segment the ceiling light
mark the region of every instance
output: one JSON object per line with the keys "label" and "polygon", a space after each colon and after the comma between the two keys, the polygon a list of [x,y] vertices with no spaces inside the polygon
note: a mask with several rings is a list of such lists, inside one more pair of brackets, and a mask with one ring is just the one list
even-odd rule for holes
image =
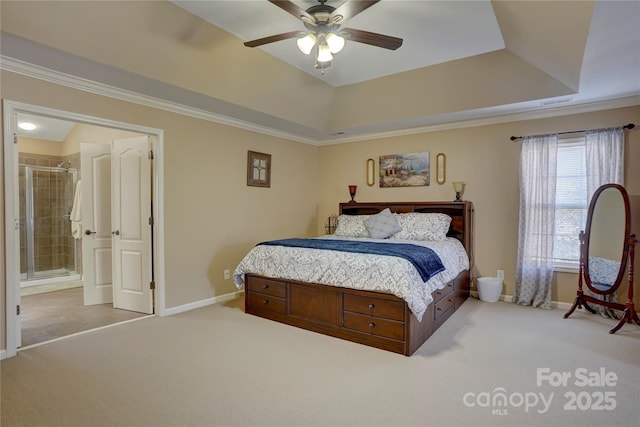
{"label": "ceiling light", "polygon": [[23,130],[29,131],[33,130],[37,128],[36,124],[35,124],[31,122],[19,122],[18,125],[19,128]]}
{"label": "ceiling light", "polygon": [[335,33],[329,32],[326,36],[324,32],[310,33],[302,37],[297,40],[297,45],[300,51],[308,56],[316,45],[318,50],[316,61],[322,63],[328,63],[333,59],[333,55],[341,51],[345,44],[345,39]]}
{"label": "ceiling light", "polygon": [[310,33],[303,37],[297,40],[297,45],[300,51],[306,55],[309,55],[311,51],[315,45],[316,41],[316,35]]}
{"label": "ceiling light", "polygon": [[322,63],[331,61],[333,59],[333,55],[331,53],[329,46],[326,44],[322,44],[318,46],[318,52],[317,61]]}
{"label": "ceiling light", "polygon": [[335,54],[341,51],[345,44],[345,39],[342,37],[332,32],[326,36],[326,41],[329,47],[331,53]]}

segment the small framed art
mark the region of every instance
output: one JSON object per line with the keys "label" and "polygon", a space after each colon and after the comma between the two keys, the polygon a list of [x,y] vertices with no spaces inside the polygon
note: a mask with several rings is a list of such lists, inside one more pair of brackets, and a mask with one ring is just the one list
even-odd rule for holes
{"label": "small framed art", "polygon": [[252,151],[248,151],[247,170],[247,185],[250,186],[265,187],[270,188],[271,164],[271,155]]}

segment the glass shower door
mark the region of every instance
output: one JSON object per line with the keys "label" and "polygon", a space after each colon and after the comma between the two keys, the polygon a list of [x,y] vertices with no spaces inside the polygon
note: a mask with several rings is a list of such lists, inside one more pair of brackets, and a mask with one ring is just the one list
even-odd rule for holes
{"label": "glass shower door", "polygon": [[69,168],[36,166],[32,165],[24,165],[25,219],[25,263],[20,263],[26,266],[26,281],[32,280],[69,275],[77,270],[75,242],[71,235],[70,214],[73,204],[75,188],[77,180],[77,170]]}

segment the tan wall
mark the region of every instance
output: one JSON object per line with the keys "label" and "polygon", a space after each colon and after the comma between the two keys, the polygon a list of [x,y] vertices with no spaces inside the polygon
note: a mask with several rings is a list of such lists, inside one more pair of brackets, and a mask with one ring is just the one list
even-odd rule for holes
{"label": "tan wall", "polygon": [[[1,97],[5,99],[160,129],[164,129],[164,168],[166,307],[170,308],[236,291],[231,280],[223,280],[223,269],[233,270],[247,251],[258,241],[274,238],[312,236],[316,230],[316,207],[318,176],[318,148],[312,146],[271,137],[71,89],[2,71]],[[273,163],[270,189],[246,186],[247,150],[271,153]],[[5,284],[3,275],[0,289],[3,325],[5,320]],[[0,248],[3,272],[6,248],[4,243]],[[4,187],[4,159],[0,163],[0,176]],[[1,348],[5,348],[5,331],[3,326]],[[0,230],[0,241],[5,242],[3,226]]]}
{"label": "tan wall", "polygon": [[18,142],[20,152],[54,156],[64,156],[63,151],[63,142],[21,137]]}
{"label": "tan wall", "polygon": [[[327,216],[337,212],[338,203],[349,200],[347,184],[358,184],[357,201],[386,201],[453,200],[455,196],[451,182],[460,180],[466,183],[463,199],[473,201],[475,209],[475,258],[474,277],[495,275],[498,268],[505,271],[506,294],[513,295],[517,247],[519,200],[519,165],[520,143],[511,141],[508,137],[553,132],[558,132],[614,126],[640,121],[640,106],[592,113],[451,130],[321,147],[320,152],[320,180],[318,229],[319,233]],[[431,185],[427,187],[401,188],[379,188],[377,181],[374,187],[366,186],[366,162],[368,158],[374,158],[377,171],[379,155],[414,152],[429,151],[431,158]],[[640,132],[637,127],[628,133],[625,154],[625,185],[631,195],[640,195],[640,168],[635,167],[640,161]],[[572,302],[577,288],[577,273],[557,273],[554,278],[552,299],[556,301]],[[438,185],[435,181],[435,155],[440,152],[446,153],[446,184]]]}

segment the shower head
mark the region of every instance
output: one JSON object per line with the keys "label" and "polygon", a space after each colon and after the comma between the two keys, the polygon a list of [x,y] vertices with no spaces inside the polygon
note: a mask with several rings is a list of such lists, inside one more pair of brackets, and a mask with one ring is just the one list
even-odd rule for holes
{"label": "shower head", "polygon": [[59,168],[63,167],[67,169],[70,167],[70,161],[64,161],[58,164],[57,165],[58,169]]}

